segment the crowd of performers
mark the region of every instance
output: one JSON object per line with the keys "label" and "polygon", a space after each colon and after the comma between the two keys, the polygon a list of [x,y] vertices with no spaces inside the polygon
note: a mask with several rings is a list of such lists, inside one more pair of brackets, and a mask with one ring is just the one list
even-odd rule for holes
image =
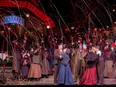
{"label": "crowd of performers", "polygon": [[30,50],[24,50],[14,49],[14,61],[13,72],[15,73],[14,76],[15,79],[18,78],[20,72],[20,77],[21,75],[22,79],[34,79],[38,80],[44,77],[48,78],[50,74],[51,75],[54,75],[54,83],[56,84],[69,85],[73,85],[77,82],[80,82],[77,84],[84,85],[90,85],[103,84],[104,77],[105,78],[116,78],[116,36],[115,34],[116,26],[115,26],[110,29],[106,31],[108,33],[103,34],[100,29],[100,33],[96,32],[96,31],[92,34],[89,35],[90,38],[88,40],[87,35],[85,39],[81,38],[74,42],[69,43],[65,43],[61,42],[62,43],[55,44],[55,46],[48,47],[44,46],[44,48],[38,43],[37,43],[31,47],[30,46]]}
{"label": "crowd of performers", "polygon": [[37,80],[41,80],[39,79],[46,77],[44,78],[48,78],[49,75],[53,75],[53,68],[52,70],[53,64],[52,64],[48,61],[51,61],[51,57],[50,54],[49,54],[47,49],[45,48],[42,50],[40,46],[39,47],[36,45],[29,50],[23,50],[15,49],[14,54],[16,55],[14,55],[15,57],[13,61],[14,61],[13,64],[13,71],[14,79],[24,79]]}
{"label": "crowd of performers", "polygon": [[[65,49],[65,46],[59,46],[58,48],[60,52],[59,55],[57,49],[54,50],[54,59],[58,59],[56,60],[60,62],[58,63],[56,63],[54,67],[56,72],[54,72],[55,76],[55,82],[58,84],[63,84],[67,85],[70,84],[70,85],[75,83],[73,82],[78,80],[80,85],[84,85],[82,84],[88,85],[103,84],[104,77],[105,78],[116,78],[116,33],[115,35],[116,26],[109,28],[109,30],[105,31],[105,35],[104,32],[99,32],[95,30],[91,36],[92,38],[88,40],[86,38],[86,46],[84,45],[85,41],[84,41],[81,39],[74,43],[73,44],[73,45],[67,47],[70,51],[64,53]],[[67,57],[65,54],[65,53],[68,55]],[[61,56],[60,54],[61,52]]]}

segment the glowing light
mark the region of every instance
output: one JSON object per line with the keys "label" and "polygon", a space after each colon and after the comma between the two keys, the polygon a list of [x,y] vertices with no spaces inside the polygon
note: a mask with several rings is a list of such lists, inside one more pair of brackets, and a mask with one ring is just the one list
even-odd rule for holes
{"label": "glowing light", "polygon": [[27,17],[31,16],[27,13],[26,16]]}
{"label": "glowing light", "polygon": [[4,33],[4,31],[1,32]]}
{"label": "glowing light", "polygon": [[10,27],[7,29],[10,30]]}
{"label": "glowing light", "polygon": [[18,45],[17,41],[15,44]]}
{"label": "glowing light", "polygon": [[116,10],[114,9],[113,10],[114,13]]}
{"label": "glowing light", "polygon": [[49,27],[51,26],[47,25],[47,29],[51,28]]}
{"label": "glowing light", "polygon": [[116,22],[113,23],[116,24]]}
{"label": "glowing light", "polygon": [[74,28],[75,27],[71,27],[72,31]]}
{"label": "glowing light", "polygon": [[109,26],[106,27],[109,28]]}
{"label": "glowing light", "polygon": [[95,28],[95,32],[97,29],[98,28]]}
{"label": "glowing light", "polygon": [[100,31],[102,30],[100,29],[99,29]]}
{"label": "glowing light", "polygon": [[0,23],[3,25],[6,24],[10,24],[8,23],[13,24],[17,24],[24,25],[25,24],[24,19],[20,18],[22,17],[16,16],[6,16],[2,19],[4,20]]}

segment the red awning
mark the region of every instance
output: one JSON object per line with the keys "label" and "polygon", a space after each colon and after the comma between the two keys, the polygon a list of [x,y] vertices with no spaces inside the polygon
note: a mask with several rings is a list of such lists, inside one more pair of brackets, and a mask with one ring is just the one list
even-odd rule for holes
{"label": "red awning", "polygon": [[20,0],[22,1],[18,0],[18,2],[16,2],[9,0],[0,0],[0,7],[15,7],[19,8],[17,7],[24,8],[25,8],[29,10],[39,18],[47,25],[45,26],[50,26],[50,28],[56,27],[55,26],[55,25],[52,19],[50,18],[36,7],[34,5],[27,1],[24,1]]}

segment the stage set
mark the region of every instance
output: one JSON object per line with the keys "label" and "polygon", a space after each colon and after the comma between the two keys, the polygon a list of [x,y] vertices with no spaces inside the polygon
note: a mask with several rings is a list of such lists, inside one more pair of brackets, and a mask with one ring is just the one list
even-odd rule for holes
{"label": "stage set", "polygon": [[92,2],[88,0],[56,0],[58,1],[52,0],[0,0],[0,85],[116,85],[116,8],[116,4],[115,0],[110,3],[110,0],[93,0]]}

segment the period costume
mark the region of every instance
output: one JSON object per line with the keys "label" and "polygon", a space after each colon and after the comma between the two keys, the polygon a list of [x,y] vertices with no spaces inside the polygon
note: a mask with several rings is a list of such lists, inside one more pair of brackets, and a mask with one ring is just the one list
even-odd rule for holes
{"label": "period costume", "polygon": [[49,60],[50,68],[52,69],[54,65],[54,58],[53,51],[54,49],[52,45],[49,49]]}
{"label": "period costume", "polygon": [[50,46],[49,53],[49,57],[48,55],[49,59],[48,57],[50,69],[49,70],[49,75],[52,75],[53,73],[54,60],[54,57],[52,49],[53,50],[52,46],[51,48]]}
{"label": "period costume", "polygon": [[114,48],[114,50],[111,54],[110,56],[113,61],[113,66],[112,64],[113,72],[113,77],[116,78],[116,48]]}
{"label": "period costume", "polygon": [[97,68],[98,80],[98,84],[103,84],[104,74],[105,62],[103,53],[99,50],[98,49],[97,53],[99,56],[99,60],[97,64]]}
{"label": "period costume", "polygon": [[112,68],[113,62],[110,56],[112,51],[110,47],[109,46],[105,46],[104,51],[105,63],[104,76],[105,77],[112,78],[113,76],[113,66]]}
{"label": "period costume", "polygon": [[32,61],[29,72],[28,77],[28,78],[32,78],[39,79],[40,78],[42,73],[41,69],[42,61],[42,52],[40,47],[39,49],[36,49],[33,54],[33,52],[31,53],[32,55]]}
{"label": "period costume", "polygon": [[81,85],[96,85],[97,83],[97,76],[96,65],[98,61],[98,55],[92,52],[88,52],[85,58],[86,64],[87,62],[87,67],[86,71],[85,71],[83,76],[79,83]]}
{"label": "period costume", "polygon": [[86,56],[86,51],[82,49],[79,49],[79,47],[76,51],[75,55],[76,59],[76,61],[75,59],[76,63],[75,66],[76,64],[75,71],[75,80],[77,80],[81,78],[82,78],[83,75],[86,68],[84,58],[85,54]]}
{"label": "period costume", "polygon": [[48,53],[46,49],[43,53],[42,68],[42,75],[46,76],[46,78],[49,74],[50,67],[49,64],[48,57]]}
{"label": "period costume", "polygon": [[23,78],[27,78],[30,66],[31,60],[29,55],[25,54],[26,55],[23,55],[21,62],[21,68],[22,76]]}
{"label": "period costume", "polygon": [[60,53],[59,49],[55,49],[54,52],[54,83],[56,83],[58,73],[59,65],[60,57]]}
{"label": "period costume", "polygon": [[19,48],[14,48],[13,51],[13,71],[15,75],[14,79],[18,79],[20,77],[21,79],[21,57],[22,59],[21,55],[21,51],[19,49],[21,48],[17,49]]}
{"label": "period costume", "polygon": [[75,54],[76,49],[72,48],[71,51],[71,59],[70,60],[71,70],[74,80],[76,78],[76,74],[78,73],[75,73],[76,71],[75,72],[76,68],[75,68],[77,63],[76,59]]}
{"label": "period costume", "polygon": [[69,54],[66,52],[62,52],[61,56],[62,58],[60,62],[60,64],[58,72],[57,80],[57,84],[71,85],[75,84],[74,83],[74,82],[71,70],[69,62],[70,58],[69,59]]}

